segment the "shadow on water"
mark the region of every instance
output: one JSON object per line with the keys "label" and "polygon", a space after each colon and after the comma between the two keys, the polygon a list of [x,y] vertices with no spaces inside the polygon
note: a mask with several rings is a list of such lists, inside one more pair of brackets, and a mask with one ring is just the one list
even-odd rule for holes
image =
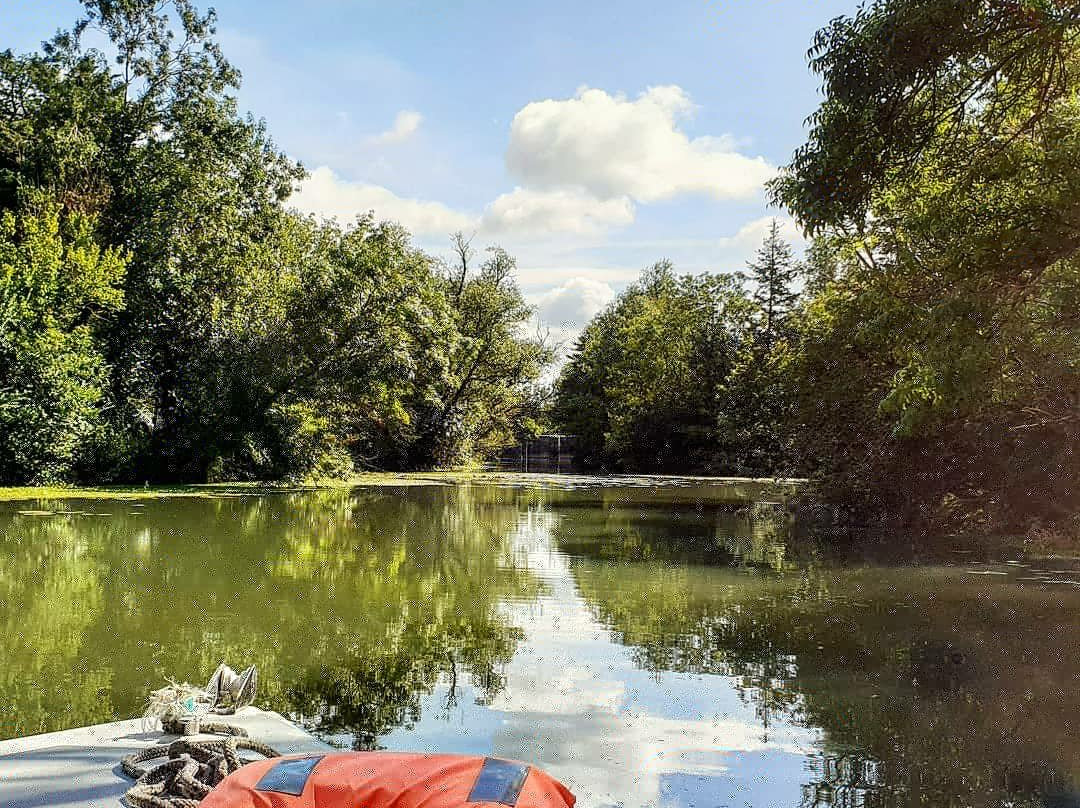
{"label": "shadow on water", "polygon": [[[1080,574],[1070,569],[921,558],[889,563],[806,536],[765,489],[740,493],[695,484],[562,487],[474,483],[139,502],[77,500],[0,503],[0,738],[83,725],[139,714],[147,692],[168,677],[198,681],[221,660],[260,666],[263,705],[293,716],[324,737],[358,748],[391,745],[503,754],[550,762],[601,805],[1080,806],[1080,666]],[[642,779],[629,780],[620,765],[636,768]],[[720,724],[707,704],[724,705]],[[626,721],[642,721],[639,741]],[[676,706],[679,691],[694,708]],[[738,744],[724,732],[746,732]]]}

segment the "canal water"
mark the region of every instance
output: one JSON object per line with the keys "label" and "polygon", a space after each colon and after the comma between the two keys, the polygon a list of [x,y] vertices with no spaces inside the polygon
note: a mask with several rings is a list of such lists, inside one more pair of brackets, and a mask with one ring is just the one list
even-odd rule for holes
{"label": "canal water", "polygon": [[1063,562],[1023,562],[948,550],[931,558],[910,554],[900,536],[884,553],[838,549],[836,540],[794,523],[774,503],[781,494],[763,486],[554,478],[529,482],[442,483],[259,495],[225,491],[197,497],[0,502],[0,739],[140,715],[148,692],[170,679],[202,682],[219,662],[260,667],[260,705],[287,714],[323,738],[347,748],[449,751],[509,757],[537,763],[570,785],[584,808],[607,806],[1080,806],[1080,569]]}

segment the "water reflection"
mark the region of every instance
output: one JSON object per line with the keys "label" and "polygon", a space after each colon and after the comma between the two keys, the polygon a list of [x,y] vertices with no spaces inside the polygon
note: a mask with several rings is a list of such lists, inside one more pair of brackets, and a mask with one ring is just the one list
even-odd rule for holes
{"label": "water reflection", "polygon": [[285,712],[340,745],[496,754],[537,761],[565,780],[589,806],[1080,806],[1080,670],[1074,661],[1080,635],[1080,574],[1061,565],[877,564],[827,551],[826,543],[791,539],[793,525],[767,492],[682,486],[499,487],[477,484],[209,499],[132,502],[43,502],[0,508],[0,738],[135,715],[147,690],[167,676],[197,679],[222,659],[261,666],[264,705]]}
{"label": "water reflection", "polygon": [[[581,555],[572,566],[578,586],[600,619],[611,626],[619,643],[631,647],[636,663],[660,677],[669,671],[733,678],[733,686],[755,709],[764,739],[777,726],[815,727],[823,730],[822,749],[807,758],[808,773],[798,805],[1080,805],[1080,723],[1073,718],[1080,703],[1080,673],[1073,659],[1080,635],[1078,587],[1030,586],[1031,573],[1021,567],[845,567],[807,562],[788,566],[768,550],[740,554],[743,564],[719,569],[696,563],[683,549],[708,541],[702,528],[673,534],[670,543],[650,536],[650,521],[632,508],[617,505],[605,514],[603,532],[588,528],[590,543],[577,541],[581,519],[565,518],[558,530]],[[636,560],[640,541],[650,543],[652,557],[669,559],[668,565],[650,568]],[[716,539],[726,548],[731,534],[721,517]],[[1073,580],[1060,570],[1040,582]],[[629,548],[621,558],[613,548]]]}
{"label": "water reflection", "polygon": [[7,737],[109,720],[138,713],[148,690],[168,676],[198,681],[222,659],[259,665],[265,703],[327,732],[346,733],[350,746],[370,747],[383,732],[419,717],[419,699],[447,669],[474,678],[494,693],[501,685],[495,669],[513,655],[520,634],[499,617],[497,604],[509,597],[531,597],[537,583],[526,573],[515,569],[504,542],[515,513],[505,500],[513,494],[497,489],[455,491],[427,488],[402,496],[390,491],[149,502],[140,510],[119,502],[37,503],[35,510],[89,511],[95,514],[27,515],[8,510],[0,516],[0,599],[4,632],[0,636],[0,736]]}
{"label": "water reflection", "polygon": [[[570,785],[583,805],[600,806],[690,805],[696,792],[704,805],[768,796],[797,801],[805,756],[814,750],[820,734],[812,728],[783,723],[763,738],[752,707],[726,682],[714,682],[699,676],[644,670],[630,650],[617,642],[574,575],[581,558],[566,554],[556,541],[568,513],[584,513],[575,505],[560,513],[562,497],[535,505],[520,518],[514,537],[515,558],[544,584],[536,600],[507,602],[506,620],[522,628],[524,637],[517,653],[506,667],[506,688],[480,710],[466,703],[448,717],[437,717],[432,710],[410,731],[393,732],[383,741],[392,748],[457,748],[536,761]],[[633,553],[641,553],[642,543],[633,543]]]}

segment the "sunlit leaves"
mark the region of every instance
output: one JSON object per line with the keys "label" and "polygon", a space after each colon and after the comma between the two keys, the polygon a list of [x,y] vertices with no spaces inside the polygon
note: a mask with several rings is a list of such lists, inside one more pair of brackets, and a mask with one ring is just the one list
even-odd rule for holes
{"label": "sunlit leaves", "polygon": [[662,262],[644,272],[642,278],[588,324],[559,380],[556,413],[567,430],[578,435],[584,460],[612,468],[651,470],[680,469],[715,463],[718,455],[716,423],[722,385],[735,361],[740,343],[749,340],[754,307],[731,275],[677,276],[669,263]]}
{"label": "sunlit leaves", "polygon": [[[123,248],[127,272],[113,285],[92,274],[99,258],[92,245],[75,247],[69,261],[81,265],[83,292],[113,294],[88,303],[82,318],[109,309],[109,320],[96,319],[90,352],[109,361],[97,371],[101,409],[108,412],[109,435],[84,474],[93,479],[300,478],[350,474],[355,467],[401,467],[466,461],[515,440],[523,418],[540,410],[535,381],[552,354],[543,341],[524,333],[530,313],[512,279],[513,259],[499,250],[458,288],[434,261],[415,248],[404,230],[364,212],[347,228],[302,218],[284,205],[304,170],[278,151],[261,121],[240,115],[234,93],[240,79],[215,42],[215,14],[201,12],[187,0],[85,0],[86,17],[29,56],[0,55],[0,211],[16,207],[19,199],[44,192],[65,213],[93,214],[93,226],[81,225],[95,243]],[[5,314],[41,339],[48,326],[13,308]],[[103,51],[88,47],[83,34],[93,27],[110,40]],[[48,450],[49,437],[29,454]],[[10,482],[28,479],[9,469]],[[72,366],[73,378],[91,370]]]}
{"label": "sunlit leaves", "polygon": [[0,213],[0,478],[30,481],[69,480],[96,431],[102,427],[101,410],[108,371],[95,339],[106,316],[122,304],[121,284],[125,273],[125,260],[116,250],[102,250],[93,238],[91,223],[78,213],[63,219],[56,205],[40,199],[17,215],[10,211]]}

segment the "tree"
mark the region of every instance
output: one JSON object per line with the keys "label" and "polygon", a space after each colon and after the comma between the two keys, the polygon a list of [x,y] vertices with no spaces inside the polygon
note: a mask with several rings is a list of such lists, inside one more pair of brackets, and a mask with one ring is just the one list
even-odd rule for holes
{"label": "tree", "polygon": [[[788,207],[813,234],[829,227],[862,228],[875,195],[893,181],[908,175],[923,158],[944,146],[962,155],[965,168],[977,168],[983,157],[996,154],[1015,139],[1036,136],[1054,106],[1071,95],[1074,78],[1075,34],[1080,21],[1080,3],[1063,0],[872,0],[851,16],[840,16],[816,33],[810,53],[810,68],[822,78],[825,100],[810,118],[811,130],[807,141],[772,186],[774,200]],[[975,138],[960,137],[964,133],[977,133]]]}
{"label": "tree", "polygon": [[63,217],[57,204],[40,196],[28,202],[20,212],[0,212],[0,479],[21,483],[69,481],[95,460],[90,456],[102,438],[107,370],[99,338],[104,325],[122,306],[125,262],[119,251],[101,248],[94,240],[92,222],[78,213]]}
{"label": "tree", "polygon": [[612,469],[649,471],[728,470],[729,457],[717,437],[716,416],[721,390],[743,341],[747,339],[752,306],[735,278],[729,275],[677,276],[669,262],[661,262],[643,272],[641,278],[587,325],[556,385],[555,416],[565,430],[578,436],[580,459],[587,464]]}
{"label": "tree", "polygon": [[334,418],[340,442],[347,447],[358,467],[409,468],[419,445],[427,438],[424,429],[428,413],[439,401],[440,390],[449,382],[450,362],[445,346],[456,338],[452,308],[443,294],[442,279],[433,260],[410,245],[407,231],[393,224],[378,224],[369,217],[362,217],[347,230],[325,229],[320,237],[329,240],[328,252],[310,264],[295,286],[295,298],[286,316],[288,341],[282,353],[290,358],[290,369],[281,386],[280,401],[305,400]]}
{"label": "tree", "polygon": [[516,261],[498,246],[487,249],[488,257],[473,271],[474,252],[468,240],[460,232],[452,238],[458,263],[444,270],[444,292],[449,303],[456,333],[447,345],[448,371],[435,390],[437,400],[426,414],[412,461],[422,466],[458,462],[514,442],[521,421],[537,415],[537,381],[544,366],[551,361],[553,354],[544,334],[529,335],[527,329],[534,310],[526,304],[513,277]]}
{"label": "tree", "polygon": [[802,275],[804,283],[802,295],[807,299],[811,299],[823,293],[827,288],[829,284],[837,280],[839,275],[839,262],[837,256],[837,245],[835,241],[820,235],[810,241],[803,259],[798,266],[799,273]]}
{"label": "tree", "polygon": [[800,297],[794,287],[800,271],[790,246],[781,236],[778,223],[774,218],[754,261],[748,262],[749,278],[741,272],[739,277],[753,283],[752,301],[756,310],[752,319],[750,338],[742,342],[720,390],[716,410],[716,424],[720,443],[726,447],[726,466],[732,474],[765,475],[789,475],[799,471],[799,451],[791,429],[794,392],[789,369]]}
{"label": "tree", "polygon": [[[100,478],[192,480],[350,474],[354,467],[410,467],[462,461],[506,444],[540,404],[536,381],[551,353],[542,340],[524,333],[531,313],[513,280],[514,259],[498,249],[473,274],[463,253],[461,273],[451,277],[413,246],[404,229],[363,212],[350,228],[305,219],[285,206],[304,170],[277,150],[261,122],[239,113],[234,95],[240,79],[215,42],[215,13],[200,13],[189,0],[84,0],[85,17],[31,55],[0,54],[0,210],[14,209],[22,196],[45,191],[64,217],[83,215],[94,241],[124,253],[123,307],[96,324],[95,341],[108,376],[97,375],[111,456],[91,475]],[[106,34],[108,55],[83,44],[90,27]]]}
{"label": "tree", "polygon": [[1080,441],[1080,392],[1075,361],[1080,342],[1076,312],[1080,239],[1080,127],[1077,109],[1080,4],[1031,0],[963,3],[946,0],[879,0],[818,32],[811,64],[822,76],[827,98],[811,120],[810,138],[772,187],[775,199],[788,206],[806,228],[825,237],[835,267],[822,275],[800,328],[802,352],[793,366],[800,388],[799,424],[831,492],[875,512],[952,528],[1020,529],[1039,521],[1069,519],[1077,501],[1071,485]]}
{"label": "tree", "polygon": [[785,328],[786,322],[798,300],[798,294],[793,287],[799,274],[790,245],[782,238],[777,220],[773,219],[767,234],[755,260],[748,262],[749,278],[754,285],[753,298],[760,310],[759,332],[762,343],[767,347],[772,346]]}
{"label": "tree", "polygon": [[[86,17],[45,45],[44,54],[0,59],[1,83],[14,92],[1,110],[0,128],[13,135],[0,141],[1,184],[8,188],[49,187],[66,208],[94,212],[99,241],[123,248],[130,256],[125,282],[126,308],[110,325],[105,355],[116,370],[112,377],[113,418],[123,430],[144,476],[199,479],[205,472],[204,458],[197,450],[204,413],[198,408],[214,394],[203,386],[222,324],[245,283],[244,275],[282,213],[281,204],[302,172],[275,150],[260,123],[238,116],[232,95],[239,78],[214,43],[214,14],[199,15],[188,0],[113,2],[85,0]],[[82,47],[83,34],[91,25],[105,32],[115,50],[115,72],[105,54]]]}

